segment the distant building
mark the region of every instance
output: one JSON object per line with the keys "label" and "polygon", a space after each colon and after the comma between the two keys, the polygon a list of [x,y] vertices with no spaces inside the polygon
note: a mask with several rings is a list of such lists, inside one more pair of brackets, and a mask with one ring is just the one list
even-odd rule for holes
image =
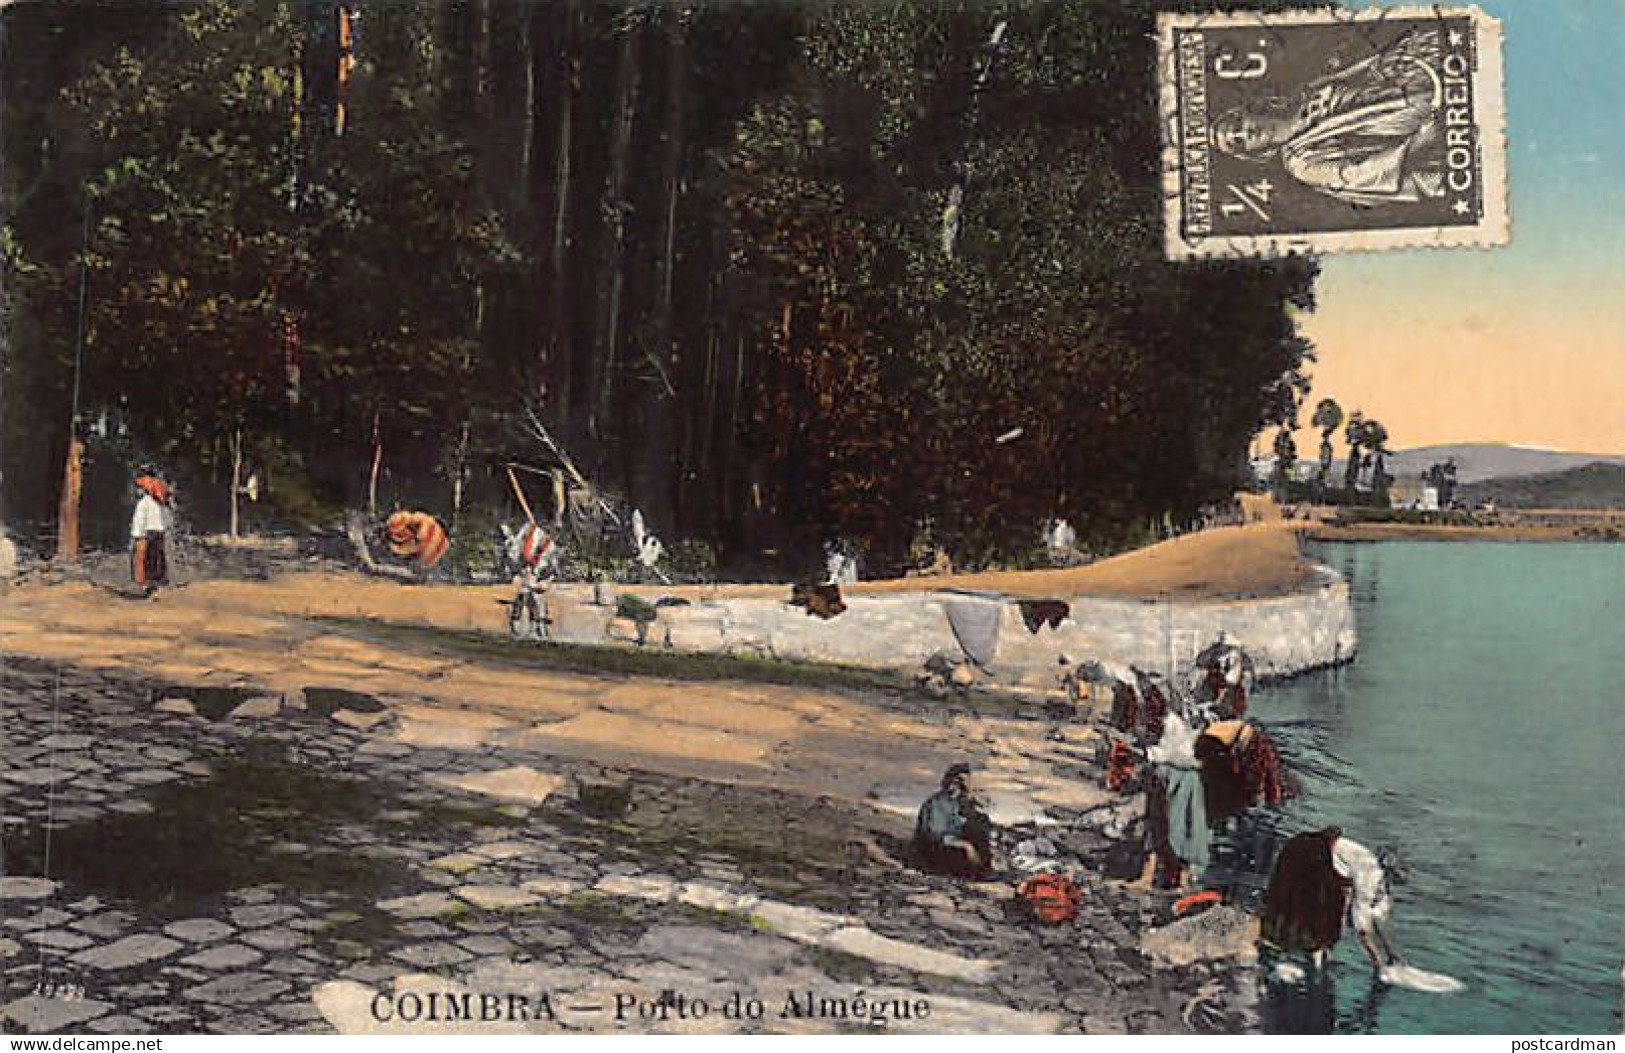
{"label": "distant building", "polygon": [[[1267,490],[1274,486],[1276,480],[1277,458],[1272,455],[1251,458],[1249,464],[1254,490]],[[1293,463],[1288,474],[1288,480],[1295,482],[1310,482],[1318,472],[1318,462],[1298,460]]]}
{"label": "distant building", "polygon": [[1389,487],[1389,500],[1391,508],[1430,512],[1438,511],[1440,507],[1438,488],[1416,477],[1396,479]]}
{"label": "distant building", "polygon": [[1250,468],[1254,489],[1267,489],[1273,484],[1277,459],[1273,456],[1251,457]]}

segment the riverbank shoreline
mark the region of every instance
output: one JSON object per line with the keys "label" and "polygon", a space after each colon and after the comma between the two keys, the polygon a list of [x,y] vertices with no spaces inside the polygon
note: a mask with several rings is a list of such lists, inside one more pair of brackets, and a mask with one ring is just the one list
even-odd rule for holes
{"label": "riverbank shoreline", "polygon": [[1338,542],[1371,543],[1415,541],[1433,542],[1570,543],[1625,543],[1625,522],[1618,528],[1495,525],[1479,526],[1452,526],[1436,524],[1373,523],[1361,524],[1320,523],[1299,526],[1300,537],[1309,542]]}
{"label": "riverbank shoreline", "polygon": [[1362,509],[1346,510],[1335,507],[1318,507],[1308,510],[1306,518],[1286,521],[1288,526],[1304,540],[1326,542],[1434,541],[1457,542],[1491,541],[1540,543],[1563,542],[1625,542],[1625,509],[1508,509],[1474,512],[1395,512],[1379,518]]}

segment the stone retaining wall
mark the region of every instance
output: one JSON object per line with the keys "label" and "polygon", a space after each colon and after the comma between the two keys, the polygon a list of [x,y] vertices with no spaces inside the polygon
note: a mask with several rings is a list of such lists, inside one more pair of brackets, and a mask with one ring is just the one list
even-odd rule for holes
{"label": "stone retaining wall", "polygon": [[615,616],[614,600],[583,586],[559,586],[548,594],[554,640],[595,645],[610,642],[703,653],[745,654],[837,664],[914,674],[935,654],[957,663],[966,662],[967,650],[954,626],[980,625],[983,629],[969,650],[981,651],[979,664],[990,679],[1004,685],[1043,688],[1056,686],[1062,655],[1074,662],[1101,658],[1152,670],[1185,667],[1198,651],[1223,636],[1252,655],[1259,676],[1282,677],[1348,661],[1356,649],[1356,632],[1347,583],[1330,568],[1322,568],[1312,586],[1285,595],[1216,601],[1144,600],[1089,596],[1066,599],[1067,615],[1057,624],[1028,629],[1020,601],[993,594],[935,591],[901,594],[847,596],[845,612],[826,621],[784,601],[789,597],[719,597],[660,608],[654,621],[641,628]]}

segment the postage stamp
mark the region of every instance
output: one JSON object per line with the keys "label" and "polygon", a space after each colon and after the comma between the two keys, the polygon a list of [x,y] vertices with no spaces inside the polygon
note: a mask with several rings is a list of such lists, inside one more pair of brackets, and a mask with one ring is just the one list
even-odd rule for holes
{"label": "postage stamp", "polygon": [[1504,115],[1499,22],[1475,8],[1440,8],[1165,15],[1159,19],[1159,84],[1164,143],[1165,248],[1170,259],[1265,255],[1307,251],[1357,251],[1420,247],[1490,247],[1507,242]]}

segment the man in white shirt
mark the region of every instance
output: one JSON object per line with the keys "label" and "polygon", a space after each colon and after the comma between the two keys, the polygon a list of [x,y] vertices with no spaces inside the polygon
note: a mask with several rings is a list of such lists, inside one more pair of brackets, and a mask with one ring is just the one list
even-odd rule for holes
{"label": "man in white shirt", "polygon": [[165,549],[165,537],[167,530],[169,492],[166,485],[152,472],[144,470],[135,475],[134,484],[140,494],[131,521],[130,534],[132,542],[132,576],[136,585],[145,587],[149,591],[167,582],[167,563]]}

